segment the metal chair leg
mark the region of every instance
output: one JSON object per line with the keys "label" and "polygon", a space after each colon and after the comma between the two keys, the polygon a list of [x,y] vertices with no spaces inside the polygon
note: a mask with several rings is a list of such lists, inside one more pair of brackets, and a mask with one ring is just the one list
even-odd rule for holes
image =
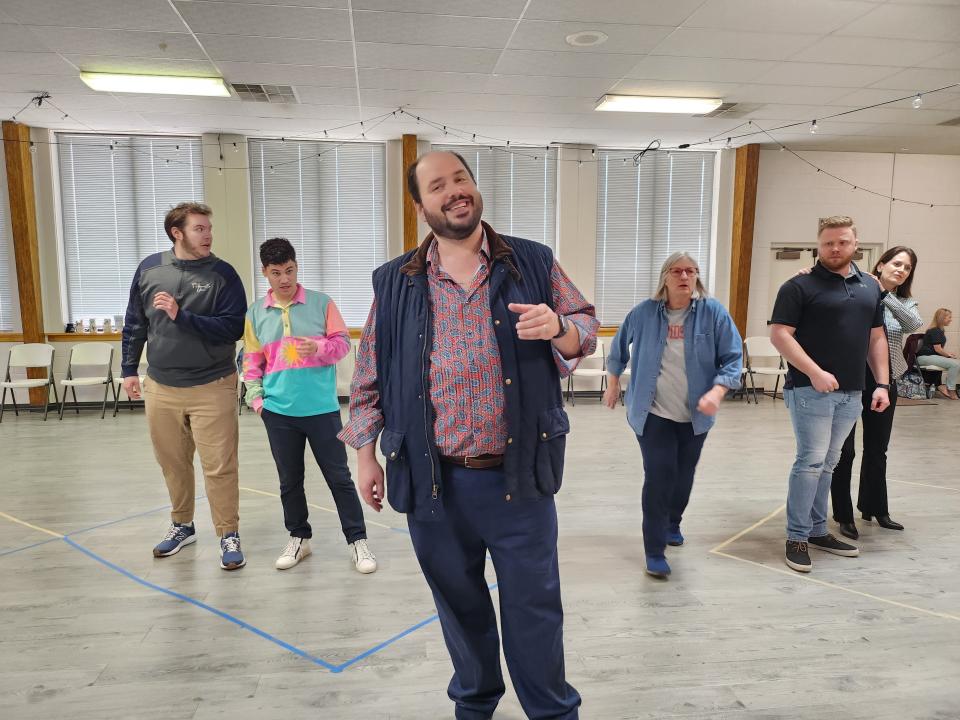
{"label": "metal chair leg", "polygon": [[102,402],[101,419],[104,419],[105,415],[106,402],[107,400],[109,390],[109,386],[112,386],[112,382],[107,382],[109,383],[105,383],[104,392],[104,397]]}
{"label": "metal chair leg", "polygon": [[78,416],[80,416],[79,405],[74,386],[71,387],[71,392],[73,396],[73,400],[75,411]]}
{"label": "metal chair leg", "polygon": [[0,422],[1,424],[5,407],[5,400],[7,391],[7,387],[4,387],[2,396],[2,400],[0,400]]}
{"label": "metal chair leg", "polygon": [[44,410],[43,421],[45,422],[47,419],[49,407],[49,402],[50,390],[51,384],[50,386],[49,382],[45,389],[47,390],[47,396],[44,403]]}
{"label": "metal chair leg", "polygon": [[16,417],[19,417],[18,406],[15,397],[15,392],[13,388],[10,389],[12,401],[14,408]]}
{"label": "metal chair leg", "polygon": [[67,400],[69,388],[65,386],[64,393],[64,397],[61,399],[59,411],[58,415],[61,422],[64,414],[65,404]]}

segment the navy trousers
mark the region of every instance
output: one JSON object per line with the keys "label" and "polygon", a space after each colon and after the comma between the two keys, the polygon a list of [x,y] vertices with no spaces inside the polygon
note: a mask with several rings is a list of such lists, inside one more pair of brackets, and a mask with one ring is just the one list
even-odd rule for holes
{"label": "navy trousers", "polygon": [[643,459],[644,477],[642,496],[644,550],[647,556],[664,557],[667,529],[672,525],[679,526],[691,494],[695,471],[707,434],[694,435],[692,423],[680,423],[662,418],[650,413],[645,423],[642,436],[638,436]]}
{"label": "navy trousers", "polygon": [[296,417],[273,413],[264,408],[261,414],[278,471],[285,526],[292,537],[312,538],[312,529],[308,520],[309,512],[304,486],[305,472],[305,448],[308,440],[315,459],[332,494],[347,544],[367,537],[364,518],[358,494],[350,473],[344,444],[336,437],[342,426],[339,411],[312,416]]}
{"label": "navy trousers", "polygon": [[459,720],[488,720],[505,691],[500,663],[500,641],[495,613],[484,572],[488,549],[497,575],[504,654],[513,684],[526,715],[533,720],[576,720],[581,699],[577,691],[564,680],[563,623],[557,548],[557,518],[553,496],[530,500],[505,499],[505,480],[500,469],[476,470],[443,464],[445,520],[438,522],[421,522],[408,515],[408,524],[416,555],[434,597],[447,649],[455,669],[447,693],[456,704],[455,717]]}

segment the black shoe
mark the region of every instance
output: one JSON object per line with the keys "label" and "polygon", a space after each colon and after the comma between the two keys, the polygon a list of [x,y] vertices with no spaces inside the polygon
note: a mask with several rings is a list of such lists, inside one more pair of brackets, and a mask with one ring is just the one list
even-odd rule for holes
{"label": "black shoe", "polygon": [[878,525],[883,528],[902,531],[905,528],[900,524],[890,519],[889,515],[877,516],[873,516],[867,513],[862,513],[862,518],[869,522],[872,518],[876,520]]}
{"label": "black shoe", "polygon": [[839,525],[840,533],[844,536],[854,540],[859,539],[859,532],[854,522],[845,523],[842,521]]}
{"label": "black shoe", "polygon": [[809,556],[807,542],[794,541],[786,540],[785,561],[787,566],[796,571],[801,572],[810,572],[812,567],[812,563]]}
{"label": "black shoe", "polygon": [[809,545],[830,553],[846,557],[855,557],[859,555],[859,549],[855,546],[840,541],[831,534],[821,536],[808,538]]}
{"label": "black shoe", "polygon": [[877,516],[876,519],[878,525],[883,528],[891,530],[904,530],[904,526],[892,520],[887,514],[883,516]]}

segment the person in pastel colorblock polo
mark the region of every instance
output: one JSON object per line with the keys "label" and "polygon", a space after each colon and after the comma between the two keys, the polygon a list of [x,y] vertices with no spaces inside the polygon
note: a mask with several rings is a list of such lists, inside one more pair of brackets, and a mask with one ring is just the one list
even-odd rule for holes
{"label": "person in pastel colorblock polo", "polygon": [[264,422],[279,476],[285,525],[291,537],[275,565],[280,570],[291,568],[312,552],[309,544],[312,533],[304,486],[304,454],[307,441],[332,493],[353,564],[360,573],[373,573],[377,568],[376,558],[368,547],[366,529],[359,498],[348,467],[345,447],[336,435],[342,428],[336,385],[335,364],[350,351],[350,340],[344,321],[334,302],[324,293],[306,289],[296,281],[298,269],[294,247],[285,238],[273,238],[262,243],[259,252],[264,274],[271,289],[248,308],[245,321],[243,373],[247,389],[245,400]]}

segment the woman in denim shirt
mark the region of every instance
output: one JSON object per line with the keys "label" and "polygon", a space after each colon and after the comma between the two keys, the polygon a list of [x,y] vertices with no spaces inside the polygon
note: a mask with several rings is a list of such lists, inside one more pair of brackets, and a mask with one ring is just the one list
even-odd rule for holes
{"label": "woman in denim shirt", "polygon": [[644,463],[644,481],[642,493],[643,532],[647,574],[665,579],[671,571],[664,554],[665,545],[683,545],[680,522],[690,496],[695,470],[707,434],[727,390],[741,387],[742,341],[730,315],[718,301],[706,297],[696,260],[685,252],[671,254],[662,267],[655,296],[635,306],[627,316],[614,339],[607,361],[608,382],[604,403],[613,410],[620,396],[620,377],[629,362],[632,380],[626,391],[627,419],[638,438]]}

